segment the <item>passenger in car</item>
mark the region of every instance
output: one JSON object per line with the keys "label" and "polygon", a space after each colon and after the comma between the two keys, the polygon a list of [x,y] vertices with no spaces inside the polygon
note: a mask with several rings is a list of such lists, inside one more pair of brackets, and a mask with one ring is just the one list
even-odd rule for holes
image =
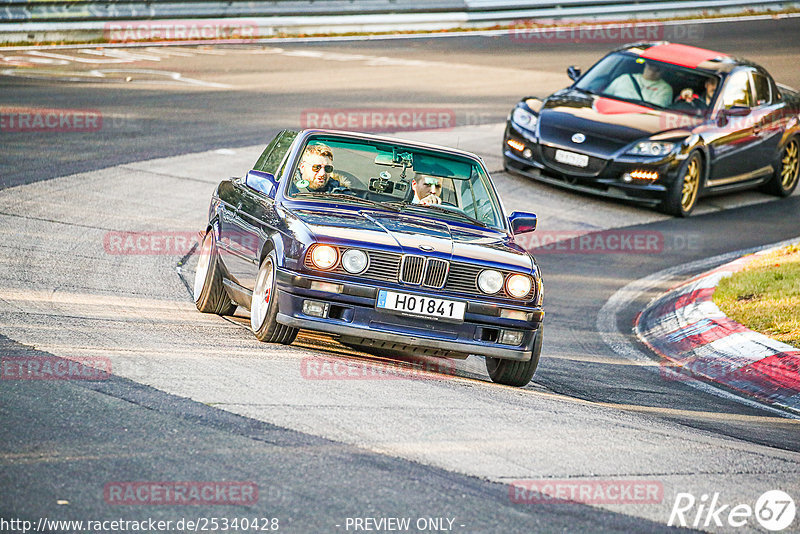
{"label": "passenger in car", "polygon": [[628,99],[645,101],[663,107],[667,106],[672,103],[673,90],[671,86],[661,78],[661,67],[658,63],[646,60],[642,73],[627,73],[619,76],[611,82],[604,92],[609,95]]}
{"label": "passenger in car", "polygon": [[413,204],[429,205],[436,204],[441,204],[442,178],[417,173],[412,181],[412,188],[414,193]]}
{"label": "passenger in car", "polygon": [[679,98],[685,102],[689,103],[696,110],[704,112],[711,106],[718,84],[718,79],[715,77],[708,77],[704,83],[704,95],[697,97],[691,88],[686,88],[681,91]]}

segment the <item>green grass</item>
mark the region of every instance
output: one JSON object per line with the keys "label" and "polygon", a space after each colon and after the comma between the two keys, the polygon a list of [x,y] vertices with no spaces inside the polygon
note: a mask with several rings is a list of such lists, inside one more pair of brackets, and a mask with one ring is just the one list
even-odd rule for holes
{"label": "green grass", "polygon": [[754,260],[742,271],[722,280],[713,295],[713,301],[727,316],[751,329],[793,346],[800,348],[800,244],[795,244]]}

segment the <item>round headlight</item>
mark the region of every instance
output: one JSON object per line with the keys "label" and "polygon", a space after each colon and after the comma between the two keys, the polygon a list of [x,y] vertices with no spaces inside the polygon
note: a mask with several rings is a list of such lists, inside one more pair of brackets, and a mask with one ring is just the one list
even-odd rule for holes
{"label": "round headlight", "polygon": [[506,285],[506,289],[511,296],[517,298],[522,298],[529,294],[532,287],[531,278],[525,275],[518,274],[514,274],[508,277]]}
{"label": "round headlight", "polygon": [[483,270],[478,277],[478,286],[483,293],[490,294],[494,294],[500,291],[503,285],[503,277],[501,273],[495,270]]}
{"label": "round headlight", "polygon": [[366,252],[356,249],[347,249],[342,256],[342,266],[348,273],[355,274],[362,272],[367,266],[368,260]]}
{"label": "round headlight", "polygon": [[318,268],[324,270],[330,269],[336,264],[338,257],[338,253],[336,248],[326,245],[316,245],[311,254],[312,263]]}

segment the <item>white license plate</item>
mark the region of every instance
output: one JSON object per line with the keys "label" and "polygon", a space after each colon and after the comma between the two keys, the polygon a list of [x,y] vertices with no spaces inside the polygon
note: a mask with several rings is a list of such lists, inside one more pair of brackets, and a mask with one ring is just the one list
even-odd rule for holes
{"label": "white license plate", "polygon": [[589,161],[588,156],[567,151],[561,150],[556,150],[555,157],[556,161],[574,166],[581,167],[586,167]]}
{"label": "white license plate", "polygon": [[376,307],[382,309],[398,312],[443,319],[463,321],[466,303],[423,296],[379,290]]}

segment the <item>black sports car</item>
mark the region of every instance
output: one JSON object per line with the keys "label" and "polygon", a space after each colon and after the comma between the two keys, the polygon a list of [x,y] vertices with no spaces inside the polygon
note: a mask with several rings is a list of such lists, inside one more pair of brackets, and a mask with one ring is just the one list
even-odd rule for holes
{"label": "black sports car", "polygon": [[543,296],[540,272],[532,256],[516,242],[515,235],[535,230],[536,215],[516,212],[507,217],[481,159],[466,152],[371,135],[320,130],[282,131],[267,147],[247,176],[222,181],[213,193],[194,282],[195,306],[204,313],[231,314],[239,305],[250,310],[252,331],[260,341],[290,344],[300,328],[337,334],[341,343],[381,354],[412,353],[435,357],[464,358],[471,354],[483,355],[492,381],[519,387],[528,383],[536,370],[542,346]]}
{"label": "black sports car", "polygon": [[503,145],[504,165],[507,170],[580,191],[649,203],[674,216],[688,216],[701,196],[760,186],[767,192],[783,197],[790,195],[798,183],[798,147],[800,143],[800,94],[775,82],[761,66],[720,53],[685,45],[662,42],[632,44],[609,53],[582,75],[575,66],[566,70],[575,83],[543,100],[527,96],[509,114]]}

